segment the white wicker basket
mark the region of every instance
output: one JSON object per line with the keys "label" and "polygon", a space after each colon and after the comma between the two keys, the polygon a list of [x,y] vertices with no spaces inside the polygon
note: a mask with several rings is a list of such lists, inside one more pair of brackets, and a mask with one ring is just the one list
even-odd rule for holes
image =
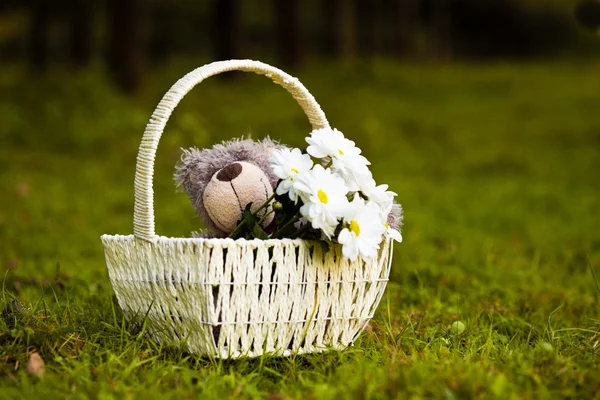
{"label": "white wicker basket", "polygon": [[343,258],[340,246],[332,245],[329,252],[324,252],[318,244],[303,240],[265,240],[182,238],[170,238],[154,235],[153,175],[156,150],[165,125],[174,108],[191,89],[206,78],[223,72],[235,70],[248,71],[267,76],[287,90],[302,107],[314,129],[329,127],[326,117],[313,97],[297,79],[272,66],[252,60],[230,60],[206,65],[191,72],[177,82],[160,101],[147,126],[138,153],[135,182],[134,235],[102,235],[109,275],[119,303],[126,317],[131,320],[146,318],[147,331],[155,341],[170,343],[179,342],[187,351],[220,358],[252,357],[267,353],[281,355],[318,352],[331,348],[342,349],[352,344],[372,316],[384,292],[389,276],[393,247],[389,239],[383,240],[377,259],[349,262]]}

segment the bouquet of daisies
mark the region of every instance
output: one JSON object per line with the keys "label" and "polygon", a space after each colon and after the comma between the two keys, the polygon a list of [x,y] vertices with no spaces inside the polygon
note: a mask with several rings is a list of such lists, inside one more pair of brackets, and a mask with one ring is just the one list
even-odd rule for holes
{"label": "bouquet of daisies", "polygon": [[[248,207],[239,225],[231,234],[232,239],[240,237],[265,239],[272,238],[297,238],[319,240],[329,249],[328,243],[335,242],[341,244],[344,257],[353,261],[360,255],[366,259],[376,257],[379,246],[383,239],[388,237],[400,242],[402,238],[398,227],[401,216],[401,207],[393,202],[396,193],[388,191],[388,185],[377,185],[368,167],[370,163],[361,153],[360,148],[336,129],[325,128],[314,130],[306,140],[308,146],[305,152],[297,148],[281,148],[271,156],[270,163],[274,173],[280,180],[273,196],[252,213]],[[260,227],[267,213],[259,219],[258,212],[270,206],[269,212],[276,212],[275,226],[269,234]]]}

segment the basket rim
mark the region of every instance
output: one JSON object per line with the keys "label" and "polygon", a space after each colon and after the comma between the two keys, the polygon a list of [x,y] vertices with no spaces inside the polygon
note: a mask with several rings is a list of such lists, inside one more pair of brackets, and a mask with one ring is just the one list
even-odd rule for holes
{"label": "basket rim", "polygon": [[[231,245],[235,244],[244,245],[244,244],[255,245],[261,244],[272,245],[283,243],[288,244],[298,245],[313,244],[317,242],[316,240],[298,239],[283,238],[279,239],[249,239],[241,238],[237,239],[225,238],[216,238],[172,237],[160,236],[156,235],[152,241],[153,242],[189,243],[202,244],[208,244]],[[141,240],[148,242],[146,239],[137,238],[134,234],[126,235],[114,234],[116,235],[104,234],[100,237],[103,242],[119,242]],[[389,240],[387,237],[381,242]],[[336,245],[338,244],[332,243],[330,245]]]}
{"label": "basket rim", "polygon": [[[210,247],[217,246],[221,247],[240,246],[252,246],[250,247],[265,246],[269,247],[282,244],[284,245],[297,247],[300,246],[306,246],[310,247],[318,245],[318,240],[296,239],[285,238],[277,239],[249,239],[241,238],[237,239],[225,238],[219,238],[169,237],[156,235],[151,241],[137,237],[133,234],[127,235],[114,234],[116,235],[103,234],[100,238],[103,244],[107,245],[111,243],[126,242],[142,242],[156,244],[193,244]],[[384,237],[380,245],[386,242],[392,242],[392,238]],[[330,247],[338,247],[342,245],[337,243],[329,243]],[[389,244],[393,249],[393,242]]]}

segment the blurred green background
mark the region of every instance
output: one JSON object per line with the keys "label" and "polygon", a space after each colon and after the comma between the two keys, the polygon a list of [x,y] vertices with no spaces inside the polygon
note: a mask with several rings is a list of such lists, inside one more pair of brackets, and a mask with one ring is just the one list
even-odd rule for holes
{"label": "blurred green background", "polygon": [[[600,276],[600,72],[600,1],[355,0],[259,1],[155,1],[132,0],[58,1],[31,0],[4,2],[0,7],[0,266],[3,277],[0,329],[0,383],[8,397],[44,391],[56,395],[156,395],[155,388],[173,390],[164,396],[227,395],[329,398],[344,396],[417,396],[529,398],[551,396],[592,399],[600,385],[598,356],[600,288],[593,275]],[[222,366],[161,353],[135,334],[128,339],[111,329],[113,299],[99,236],[132,233],[133,179],[137,150],[146,122],[161,97],[178,78],[206,62],[229,58],[250,58],[268,62],[297,76],[321,104],[331,123],[363,148],[378,182],[388,183],[405,209],[404,242],[396,245],[391,281],[382,308],[354,352],[270,363],[268,374],[260,362]],[[205,81],[184,98],[168,123],[157,153],[155,179],[157,235],[186,236],[203,225],[185,195],[176,191],[172,177],[182,147],[208,147],[222,140],[249,134],[258,139],[267,135],[293,146],[302,146],[311,126],[288,94],[262,77],[234,73]],[[47,360],[46,380],[31,381],[23,367],[34,348]],[[449,327],[460,319],[468,329],[458,338]],[[201,375],[206,388],[176,376]],[[30,311],[14,314],[15,298]],[[136,364],[143,356],[158,358],[153,364]]]}

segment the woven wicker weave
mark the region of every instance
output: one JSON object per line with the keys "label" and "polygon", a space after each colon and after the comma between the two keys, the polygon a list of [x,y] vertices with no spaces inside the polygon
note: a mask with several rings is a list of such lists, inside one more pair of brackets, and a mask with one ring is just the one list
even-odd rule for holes
{"label": "woven wicker weave", "polygon": [[154,161],[159,140],[169,117],[176,106],[191,89],[206,78],[223,72],[235,70],[248,71],[267,76],[287,90],[301,106],[314,129],[329,127],[326,117],[313,97],[297,79],[272,66],[252,60],[230,60],[206,65],[191,72],[177,82],[160,101],[147,126],[138,153],[135,183],[134,236],[103,235],[102,239],[110,278],[120,305],[129,320],[146,318],[148,332],[156,341],[169,343],[178,342],[189,352],[224,358],[251,357],[267,353],[285,355],[323,351],[329,348],[342,349],[352,344],[372,316],[383,294],[389,276],[393,247],[389,239],[382,241],[377,259],[349,262],[342,257],[340,245],[331,245],[330,252],[324,252],[318,244],[303,240],[265,240],[182,238],[170,238],[154,235],[153,185]]}

